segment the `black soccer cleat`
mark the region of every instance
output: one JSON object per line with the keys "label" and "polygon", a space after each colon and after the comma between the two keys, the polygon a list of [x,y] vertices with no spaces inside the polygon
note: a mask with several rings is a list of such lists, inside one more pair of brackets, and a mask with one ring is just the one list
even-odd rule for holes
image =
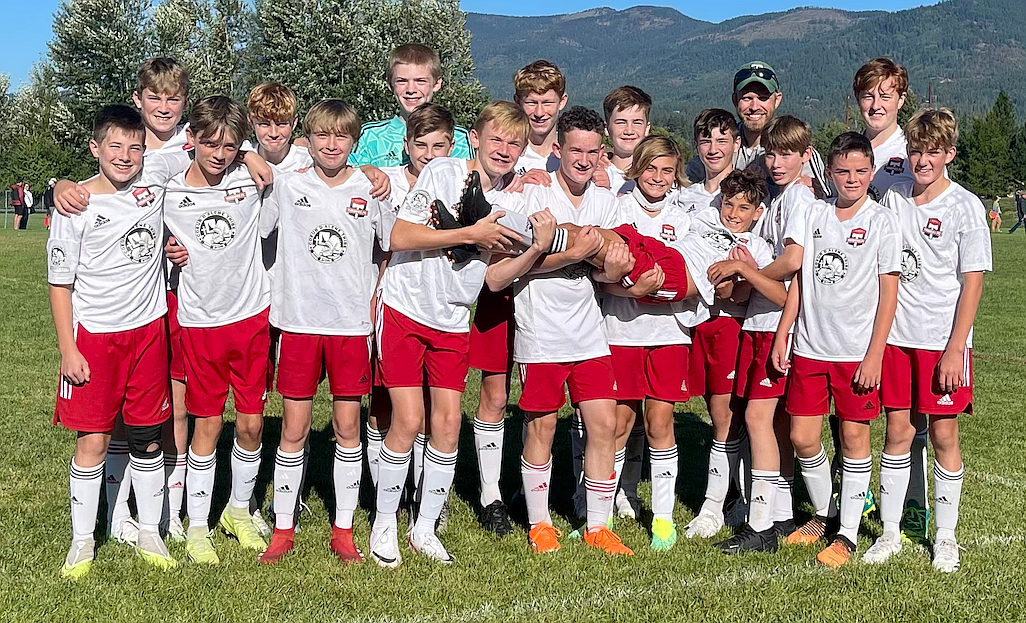
{"label": "black soccer cleat", "polygon": [[[452,230],[464,227],[451,213],[440,200],[434,200],[430,206],[431,214],[429,221],[436,230]],[[460,245],[444,249],[449,260],[455,265],[462,264],[479,256],[479,250],[474,245]]]}
{"label": "black soccer cleat", "polygon": [[472,226],[492,213],[492,206],[485,198],[478,171],[472,171],[468,176],[465,182],[465,186],[456,210],[458,215],[457,219],[464,226]]}
{"label": "black soccer cleat", "polygon": [[733,555],[748,552],[775,552],[778,548],[777,532],[772,527],[759,533],[747,525],[741,532],[723,541],[712,544],[726,554]]}
{"label": "black soccer cleat", "polygon": [[793,518],[788,520],[774,521],[773,528],[778,538],[785,538],[795,531],[797,527]]}
{"label": "black soccer cleat", "polygon": [[503,537],[513,532],[506,506],[501,500],[497,500],[484,507],[479,513],[479,521],[485,530],[501,537]]}

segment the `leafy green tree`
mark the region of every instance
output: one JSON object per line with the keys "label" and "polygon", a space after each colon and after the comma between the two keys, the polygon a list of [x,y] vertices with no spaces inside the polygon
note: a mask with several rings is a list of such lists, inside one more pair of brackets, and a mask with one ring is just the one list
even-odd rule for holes
{"label": "leafy green tree", "polygon": [[824,156],[828,153],[830,144],[837,136],[852,129],[842,121],[837,119],[833,119],[822,124],[813,132],[812,140],[813,146],[818,152]]}

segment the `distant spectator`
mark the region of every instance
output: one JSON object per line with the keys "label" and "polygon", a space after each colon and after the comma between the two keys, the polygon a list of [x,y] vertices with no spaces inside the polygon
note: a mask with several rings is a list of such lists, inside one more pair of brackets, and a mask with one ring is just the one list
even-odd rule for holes
{"label": "distant spectator", "polygon": [[[1018,227],[1023,226],[1024,220],[1026,217],[1026,195],[1024,195],[1023,191],[1017,191],[1016,196],[1016,201],[1017,223],[1008,231],[1011,235]],[[1026,228],[1024,228],[1024,233],[1026,233]]]}
{"label": "distant spectator", "polygon": [[51,178],[48,182],[48,187],[43,196],[43,206],[45,211],[44,222],[44,226],[49,230],[51,216],[54,206],[54,200],[53,195],[56,182],[56,178]]}
{"label": "distant spectator", "polygon": [[991,229],[992,233],[999,231],[1001,223],[1001,216],[1000,197],[995,196],[989,215],[991,220]]}
{"label": "distant spectator", "polygon": [[19,177],[17,181],[11,188],[11,205],[13,206],[15,214],[14,227],[15,230],[22,229],[21,225],[23,220],[27,220],[27,208],[25,204],[25,191],[26,187],[23,178]]}

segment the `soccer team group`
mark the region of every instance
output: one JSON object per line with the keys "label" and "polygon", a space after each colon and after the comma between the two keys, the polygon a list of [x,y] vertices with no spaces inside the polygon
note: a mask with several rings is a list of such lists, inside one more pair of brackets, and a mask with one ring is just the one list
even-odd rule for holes
{"label": "soccer team group", "polygon": [[[334,514],[330,549],[345,563],[365,560],[352,529],[366,459],[376,494],[367,555],[387,568],[401,563],[397,517],[404,498],[410,509],[408,548],[443,564],[455,561],[441,541],[457,459],[462,397],[470,366],[482,370],[479,407],[472,426],[480,481],[479,522],[500,537],[513,532],[499,485],[512,366],[517,362],[524,418],[520,501],[526,506],[529,545],[537,554],[559,551],[563,535],[553,524],[548,505],[557,412],[570,400],[578,530],[571,536],[615,556],[633,553],[611,529],[614,516],[643,519],[637,488],[646,447],[651,474],[651,548],[668,551],[679,537],[673,516],[678,468],[673,405],[702,395],[714,429],[704,503],[684,535],[711,540],[729,523],[736,531],[712,545],[729,554],[824,542],[818,561],[836,568],[853,558],[861,517],[878,503],[871,491],[870,423],[883,411],[887,419],[878,504],[884,531],[861,559],[883,564],[911,537],[927,539],[926,440],[933,442],[933,567],[949,573],[960,567],[956,528],[963,475],[957,415],[972,411],[971,339],[984,273],[992,268],[989,232],[980,200],[945,175],[956,153],[957,122],[946,108],[921,109],[901,128],[897,119],[908,89],[908,72],[889,58],[875,58],[856,71],[852,86],[867,130],[838,135],[824,158],[812,148],[809,124],[774,112],[782,100],[779,79],[767,63],[746,63],[732,79],[735,110],[705,109],[694,120],[695,159],[688,163],[673,139],[649,134],[652,99],[636,86],[617,87],[604,99],[603,114],[567,103],[566,80],[554,64],[539,60],[515,72],[512,100],[488,103],[468,132],[431,98],[442,86],[439,55],[421,44],[394,49],[384,73],[400,107],[391,120],[364,124],[342,99],[311,103],[298,134],[297,98],[285,84],[255,86],[245,106],[222,95],[199,99],[181,124],[189,87],[186,71],[171,59],[155,57],[141,66],[133,105],[109,105],[97,112],[90,148],[100,172],[85,182],[61,181],[47,249],[50,301],[62,360],[55,421],[79,435],[69,474],[72,541],[61,575],[80,578],[90,570],[101,487],[106,488],[108,533],[160,569],[176,566],[164,539],[183,540],[191,562],[218,564],[210,518],[218,442],[229,391],[236,407],[229,501],[216,524],[265,563],[276,563],[296,546],[314,397],[325,378],[332,398]],[[285,403],[267,526],[254,492],[261,456],[265,399],[273,386]],[[796,526],[792,498],[795,457],[816,514]],[[824,415],[835,433],[833,465],[821,442]],[[361,400],[371,395],[370,416],[361,421]]]}

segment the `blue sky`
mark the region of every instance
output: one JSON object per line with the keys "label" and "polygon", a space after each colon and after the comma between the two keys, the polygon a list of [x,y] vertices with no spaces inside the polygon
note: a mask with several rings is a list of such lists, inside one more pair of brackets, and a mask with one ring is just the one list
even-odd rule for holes
{"label": "blue sky", "polygon": [[[785,10],[799,6],[815,5],[852,10],[882,10],[895,11],[935,2],[928,0],[809,0],[805,2],[785,0],[765,0],[761,3],[745,2],[738,0],[722,0],[715,2],[700,2],[680,0],[650,0],[646,2],[612,2],[600,0],[565,0],[558,5],[561,14],[602,6],[623,9],[640,4],[655,4],[674,7],[692,18],[716,22],[742,15]],[[51,18],[60,0],[3,0],[4,25],[0,45],[0,73],[10,74],[13,87],[26,80],[31,66],[46,54],[46,43],[52,37]],[[467,0],[461,3],[465,11],[522,15],[544,15],[553,13],[553,3],[549,0],[522,0],[516,3],[502,2],[495,0]]]}

